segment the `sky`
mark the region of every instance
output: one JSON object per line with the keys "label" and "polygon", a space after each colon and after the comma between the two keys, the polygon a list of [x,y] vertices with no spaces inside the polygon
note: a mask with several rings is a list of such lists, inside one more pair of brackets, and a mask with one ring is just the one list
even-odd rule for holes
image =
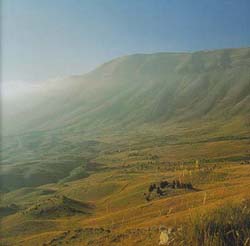
{"label": "sky", "polygon": [[2,81],[40,81],[55,78],[86,73],[103,63],[117,57],[135,53],[174,52],[218,49],[223,48],[250,47],[250,0],[244,0],[105,0],[60,0],[56,1],[48,0],[2,0],[1,13],[2,20],[1,33],[1,39]]}

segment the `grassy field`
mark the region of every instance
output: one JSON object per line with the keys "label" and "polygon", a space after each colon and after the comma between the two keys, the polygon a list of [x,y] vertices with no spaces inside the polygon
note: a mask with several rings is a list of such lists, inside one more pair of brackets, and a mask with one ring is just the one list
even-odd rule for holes
{"label": "grassy field", "polygon": [[[151,141],[142,141],[140,146],[137,139],[127,147],[121,143],[116,147],[104,149],[90,161],[97,167],[93,170],[88,170],[85,164],[82,168],[75,168],[76,179],[63,179],[59,182],[34,187],[18,189],[2,194],[1,211],[3,218],[1,222],[1,245],[137,245],[158,245],[160,232],[159,227],[163,225],[172,228],[171,236],[174,240],[171,245],[230,245],[222,243],[227,239],[222,239],[216,230],[225,235],[229,232],[228,225],[223,227],[224,223],[236,223],[235,227],[240,235],[237,243],[232,245],[249,245],[249,230],[242,236],[242,230],[248,230],[249,215],[245,216],[240,208],[246,204],[249,197],[250,185],[249,139],[221,139],[214,141],[195,141],[191,144],[184,143],[167,144],[160,142],[154,146],[149,147]],[[170,185],[162,189],[163,194],[159,195],[154,189],[150,194],[150,200],[146,199],[149,193],[150,183],[159,186],[161,181],[168,181]],[[183,184],[192,183],[192,189],[184,187],[172,188],[173,179]],[[231,215],[237,218],[241,216],[245,218],[245,222],[231,221]],[[210,232],[211,220],[218,224],[214,232]],[[89,175],[85,175],[86,167]],[[223,220],[224,213],[226,221]]]}

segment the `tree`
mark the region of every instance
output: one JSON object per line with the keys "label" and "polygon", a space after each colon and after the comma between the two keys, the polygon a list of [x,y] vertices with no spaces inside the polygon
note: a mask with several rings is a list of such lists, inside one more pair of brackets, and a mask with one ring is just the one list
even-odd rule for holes
{"label": "tree", "polygon": [[156,191],[158,195],[159,193],[159,196],[165,195],[164,194],[160,187],[157,187],[157,191]]}
{"label": "tree", "polygon": [[148,191],[150,192],[154,191],[155,188],[156,190],[156,184],[150,184]]}
{"label": "tree", "polygon": [[160,188],[164,189],[164,188],[168,186],[169,182],[168,184],[168,181],[161,181],[160,184]]}

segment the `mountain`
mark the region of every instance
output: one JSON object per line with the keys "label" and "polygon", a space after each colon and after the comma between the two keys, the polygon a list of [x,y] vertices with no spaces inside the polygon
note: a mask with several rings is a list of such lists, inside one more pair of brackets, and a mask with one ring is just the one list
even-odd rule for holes
{"label": "mountain", "polygon": [[65,179],[76,168],[87,163],[98,155],[99,151],[109,151],[115,147],[124,148],[131,144],[137,142],[150,147],[156,139],[167,144],[188,141],[207,141],[213,139],[219,139],[248,138],[250,125],[250,48],[203,51],[191,53],[172,53],[138,54],[118,58],[104,64],[88,74],[43,83],[35,89],[29,90],[16,97],[3,97],[3,119],[2,123],[3,135],[2,150],[3,160],[2,177],[11,189],[23,184],[30,186]]}
{"label": "mountain", "polygon": [[[238,243],[248,245],[249,238],[250,205],[249,200],[250,176],[250,48],[244,48],[186,53],[137,54],[116,59],[104,64],[93,71],[85,75],[47,81],[32,85],[15,86],[15,82],[5,85],[2,103],[2,125],[0,182],[1,245],[84,245],[101,245],[105,246],[138,245],[150,246],[159,244],[160,230],[168,228],[174,245],[234,245]],[[6,85],[10,91],[6,91]]]}
{"label": "mountain", "polygon": [[250,48],[243,49],[232,49],[213,51],[205,51],[190,53],[161,53],[145,55],[141,54],[132,55],[116,59],[103,65],[87,75],[73,77],[45,84],[41,89],[26,95],[11,102],[6,102],[6,110],[3,106],[4,119],[3,124],[3,129],[10,133],[14,131],[24,132],[31,129],[36,130],[52,129],[65,126],[85,127],[115,125],[139,125],[145,123],[166,123],[175,121],[196,120],[201,118],[226,119],[243,115],[249,115],[250,85],[249,78]]}

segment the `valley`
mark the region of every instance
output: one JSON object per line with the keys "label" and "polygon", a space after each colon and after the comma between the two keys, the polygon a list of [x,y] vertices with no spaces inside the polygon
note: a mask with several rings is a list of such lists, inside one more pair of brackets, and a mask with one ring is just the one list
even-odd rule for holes
{"label": "valley", "polygon": [[[213,232],[204,225],[211,224],[210,217],[219,222],[217,228],[223,228],[223,211],[229,211],[228,216],[247,219],[239,222],[244,229],[235,238],[239,245],[250,245],[246,235],[250,233],[247,224],[250,217],[249,209],[250,173],[250,48],[186,53],[175,53],[139,54],[118,58],[103,65],[86,75],[73,77],[42,85],[40,89],[27,96],[3,100],[3,134],[1,144],[1,202],[0,206],[1,224],[1,245],[34,246],[39,245],[123,246],[138,245],[149,246],[158,245],[161,225],[172,229],[172,245],[199,245],[200,234],[205,245],[218,245],[219,231]],[[159,189],[148,189],[153,184],[158,188],[164,180],[170,185]],[[231,229],[237,231],[236,219],[232,221],[228,220]],[[178,181],[178,187],[174,185]]]}

